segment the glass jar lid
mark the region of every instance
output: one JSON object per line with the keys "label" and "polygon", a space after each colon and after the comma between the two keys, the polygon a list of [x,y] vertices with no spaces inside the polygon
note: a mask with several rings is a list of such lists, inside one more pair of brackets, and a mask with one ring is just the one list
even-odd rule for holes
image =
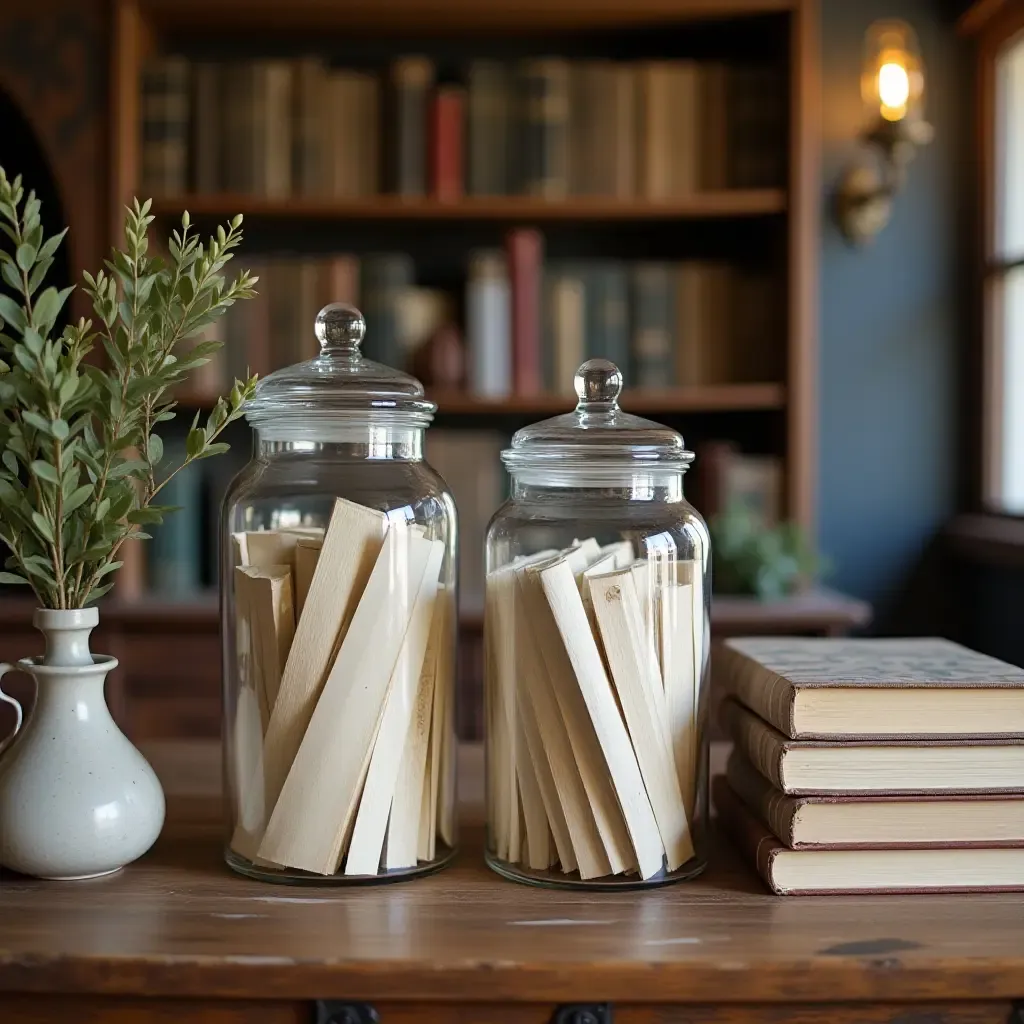
{"label": "glass jar lid", "polygon": [[371,421],[398,426],[427,427],[438,407],[425,398],[423,385],[410,375],[363,357],[360,347],[366,332],[365,319],[359,310],[345,304],[333,303],[322,308],[315,320],[314,331],[322,351],[317,357],[273,372],[258,382],[253,397],[245,406],[246,420],[256,428],[278,425],[296,426],[305,424],[309,433],[315,434],[320,423]]}
{"label": "glass jar lid", "polygon": [[683,437],[671,428],[621,410],[617,402],[623,386],[623,377],[617,366],[608,360],[597,358],[583,362],[573,379],[578,402],[573,412],[547,419],[521,429],[514,435],[511,448],[502,451],[503,462],[512,474],[527,470],[550,470],[560,475],[575,469],[586,472],[608,469],[655,467],[685,469],[693,460],[693,453],[686,449]]}

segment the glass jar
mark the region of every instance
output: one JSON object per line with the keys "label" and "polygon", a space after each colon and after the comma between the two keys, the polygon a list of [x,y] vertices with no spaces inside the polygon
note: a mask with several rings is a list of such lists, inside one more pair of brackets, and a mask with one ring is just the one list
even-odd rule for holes
{"label": "glass jar", "polygon": [[622,375],[613,363],[593,358],[576,373],[577,410],[519,430],[502,458],[511,475],[510,497],[490,521],[486,542],[485,667],[488,863],[501,874],[518,881],[561,887],[640,887],[696,876],[705,866],[707,846],[707,711],[709,536],[703,519],[683,497],[683,475],[693,458],[677,432],[619,410]]}
{"label": "glass jar", "polygon": [[357,309],[330,304],[315,319],[320,356],[273,373],[260,382],[244,413],[256,433],[254,458],[231,483],[223,506],[221,576],[227,818],[226,861],[235,871],[264,880],[318,883],[384,881],[427,873],[453,858],[455,842],[454,674],[456,633],[456,510],[444,482],[423,459],[423,434],[436,410],[414,378],[360,356],[365,323]]}

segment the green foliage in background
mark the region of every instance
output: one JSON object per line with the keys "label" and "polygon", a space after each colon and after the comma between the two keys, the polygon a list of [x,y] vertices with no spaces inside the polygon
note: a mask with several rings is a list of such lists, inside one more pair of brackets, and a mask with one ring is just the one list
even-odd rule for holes
{"label": "green foliage in background", "polygon": [[709,523],[714,559],[714,589],[720,594],[750,594],[765,599],[779,598],[795,591],[805,582],[826,572],[827,568],[797,524],[789,522],[766,528],[758,516],[743,506],[737,506],[712,518]]}
{"label": "green foliage in background", "polygon": [[[256,279],[244,271],[228,284],[222,272],[241,240],[240,215],[203,246],[191,231],[187,212],[168,243],[169,262],[148,255],[149,204],[136,201],[125,217],[126,250],[115,252],[95,277],[85,272],[83,289],[91,300],[95,321],[83,319],[54,338],[54,326],[72,289],[41,288],[65,232],[44,240],[38,199],[0,169],[0,227],[13,245],[14,253],[0,250],[0,270],[6,290],[0,293],[0,538],[10,550],[0,582],[29,584],[44,608],[81,608],[111,589],[120,546],[130,538],[147,538],[142,527],[158,523],[173,509],[153,503],[166,481],[191,463],[228,450],[217,438],[253,392],[256,378],[235,382],[228,396],[220,398],[202,426],[197,415],[187,436],[185,459],[166,466],[157,425],[175,418],[172,390],[222,345],[211,340],[184,349],[181,343],[217,319],[236,301],[253,297]],[[105,352],[103,367],[83,361],[98,343]]]}

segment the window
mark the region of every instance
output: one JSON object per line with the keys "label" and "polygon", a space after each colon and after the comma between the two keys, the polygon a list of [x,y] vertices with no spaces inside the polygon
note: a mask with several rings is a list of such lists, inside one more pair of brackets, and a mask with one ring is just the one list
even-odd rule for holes
{"label": "window", "polygon": [[1024,28],[1019,17],[1014,31],[997,36],[983,50],[982,76],[991,100],[983,114],[988,122],[990,144],[984,184],[986,217],[985,312],[985,503],[994,511],[1024,515]]}

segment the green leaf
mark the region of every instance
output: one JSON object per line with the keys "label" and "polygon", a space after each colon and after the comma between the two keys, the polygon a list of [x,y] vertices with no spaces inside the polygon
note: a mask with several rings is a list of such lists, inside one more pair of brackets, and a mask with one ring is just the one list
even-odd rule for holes
{"label": "green leaf", "polygon": [[134,474],[145,472],[149,468],[144,461],[135,459],[126,459],[114,464],[108,475],[108,479],[115,480]]}
{"label": "green leaf", "polygon": [[230,445],[226,443],[216,443],[210,445],[203,451],[195,457],[197,461],[221,454],[230,450]]}
{"label": "green leaf", "polygon": [[134,524],[159,524],[163,522],[163,517],[161,513],[151,508],[141,508],[129,511],[126,517],[128,522]]}
{"label": "green leaf", "polygon": [[33,511],[31,515],[31,520],[40,536],[50,544],[54,544],[54,536],[52,531],[50,522],[37,511]]}
{"label": "green leaf", "polygon": [[19,471],[17,459],[14,452],[7,448],[2,454],[1,458],[4,465],[13,475],[17,476]]}
{"label": "green leaf", "polygon": [[73,290],[73,286],[64,289],[59,292],[51,286],[40,293],[35,302],[33,310],[33,320],[39,324],[50,324],[56,319],[67,298]]}
{"label": "green leaf", "polygon": [[2,268],[2,275],[7,284],[15,291],[20,292],[22,288],[22,278],[16,265],[12,262],[4,261]]}
{"label": "green leaf", "polygon": [[49,425],[50,433],[58,440],[63,441],[69,436],[69,427],[66,421],[58,418],[51,421]]}
{"label": "green leaf", "polygon": [[32,354],[37,357],[42,354],[44,347],[44,340],[36,329],[29,327],[25,329],[23,339],[25,345]]}
{"label": "green leaf", "polygon": [[41,247],[38,255],[38,259],[44,259],[52,257],[61,243],[67,233],[68,228],[64,228],[61,232],[56,235],[50,237]]}
{"label": "green leaf", "polygon": [[109,498],[103,498],[97,505],[94,516],[94,520],[98,522],[104,519],[111,507],[111,502]]}
{"label": "green leaf", "polygon": [[123,565],[123,561],[113,561],[107,563],[98,569],[96,573],[96,578],[101,578],[109,573],[117,570]]}
{"label": "green leaf", "polygon": [[156,434],[150,434],[147,445],[148,458],[151,464],[156,465],[162,461],[164,450],[162,439]]}
{"label": "green leaf", "polygon": [[33,474],[40,479],[52,484],[59,486],[60,480],[55,467],[48,463],[40,460],[36,460],[31,463],[30,468]]}
{"label": "green leaf", "polygon": [[37,251],[35,247],[26,242],[18,246],[16,253],[16,261],[20,269],[26,273],[31,270],[36,261]]}
{"label": "green leaf", "polygon": [[13,573],[0,571],[0,583],[8,584],[23,585],[28,584],[28,580],[22,576]]}
{"label": "green leaf", "polygon": [[114,582],[112,582],[96,588],[91,591],[84,602],[86,605],[90,604],[106,594],[114,587]]}
{"label": "green leaf", "polygon": [[197,457],[204,447],[206,443],[206,434],[202,429],[194,428],[189,431],[186,441],[186,451],[188,456],[193,458]]}
{"label": "green leaf", "polygon": [[21,413],[24,421],[34,428],[45,433],[49,433],[50,421],[38,413],[32,410],[25,410]]}
{"label": "green leaf", "polygon": [[29,292],[34,295],[45,278],[53,263],[52,258],[42,258],[36,264],[29,277]]}
{"label": "green leaf", "polygon": [[94,488],[92,484],[85,484],[74,490],[63,502],[63,512],[67,514],[77,509],[89,499],[94,494]]}
{"label": "green leaf", "polygon": [[22,307],[17,304],[10,296],[0,294],[0,317],[7,323],[19,330],[23,330],[27,323],[26,315]]}

